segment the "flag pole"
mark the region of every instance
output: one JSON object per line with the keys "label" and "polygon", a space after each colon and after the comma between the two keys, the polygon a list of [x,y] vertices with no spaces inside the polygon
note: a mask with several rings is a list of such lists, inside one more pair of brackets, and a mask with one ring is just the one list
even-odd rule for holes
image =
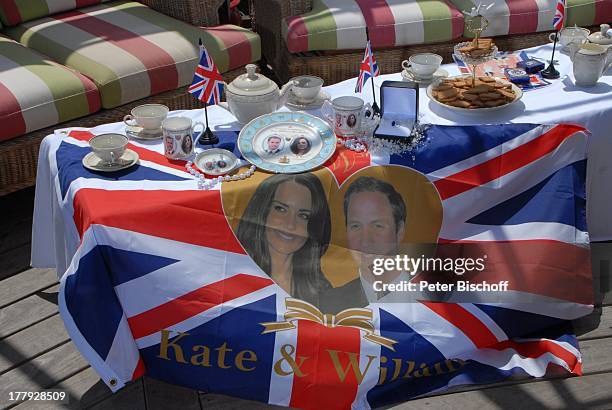
{"label": "flag pole", "polygon": [[554,66],[554,58],[556,46],[558,38],[558,31],[555,32],[555,37],[553,45],[553,49],[551,58],[549,66],[544,70],[540,71],[543,78],[550,79],[557,79],[560,77],[560,73],[559,73]]}
{"label": "flag pole", "polygon": [[[204,101],[204,106],[205,122],[206,128],[200,136],[197,143],[204,145],[214,145],[219,143],[219,139],[212,131],[209,126],[207,109],[208,103]],[[199,46],[201,50],[203,44],[201,38],[199,38]]]}
{"label": "flag pole", "polygon": [[[380,110],[377,104],[376,99],[375,91],[373,67],[372,67],[371,63],[373,56],[373,52],[371,49],[371,43],[370,45],[370,50],[371,54],[370,61],[371,83],[372,84],[373,102],[372,109],[375,115],[376,114],[380,114]],[[366,31],[366,39],[369,44],[369,40],[370,42],[368,26],[367,28],[367,25],[365,29]]]}

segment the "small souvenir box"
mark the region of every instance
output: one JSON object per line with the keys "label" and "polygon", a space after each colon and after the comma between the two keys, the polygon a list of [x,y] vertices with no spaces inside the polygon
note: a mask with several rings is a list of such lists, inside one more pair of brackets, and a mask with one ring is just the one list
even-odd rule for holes
{"label": "small souvenir box", "polygon": [[374,132],[375,137],[387,139],[396,139],[409,138],[412,134],[412,129],[418,117],[419,103],[419,89],[416,83],[400,81],[384,81],[381,86],[380,93],[381,106],[380,111],[381,116],[379,125]]}
{"label": "small souvenir box", "polygon": [[520,68],[524,69],[528,74],[534,74],[544,69],[545,66],[543,62],[533,59],[526,59],[528,60],[524,60],[517,63],[517,67]]}
{"label": "small souvenir box", "polygon": [[530,83],[530,76],[524,69],[520,68],[508,68],[504,70],[506,78],[513,83],[520,85],[525,85]]}

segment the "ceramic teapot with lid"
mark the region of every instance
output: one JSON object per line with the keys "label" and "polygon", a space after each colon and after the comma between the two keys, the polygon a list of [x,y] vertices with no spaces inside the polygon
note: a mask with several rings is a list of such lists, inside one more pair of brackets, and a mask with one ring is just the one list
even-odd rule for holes
{"label": "ceramic teapot with lid", "polygon": [[612,48],[605,47],[600,45],[587,43],[579,46],[573,46],[569,52],[573,62],[573,69],[576,85],[586,87],[595,86],[599,79],[603,74],[612,64]]}
{"label": "ceramic teapot with lid", "polygon": [[246,73],[239,76],[226,87],[226,96],[230,111],[237,118],[240,123],[245,124],[249,122],[253,119],[262,115],[272,113],[285,104],[288,94],[289,89],[293,86],[293,82],[286,83],[281,89],[271,80],[256,71],[257,66],[249,63],[246,67]]}
{"label": "ceramic teapot with lid", "polygon": [[593,43],[604,46],[612,46],[612,35],[610,35],[610,25],[606,24],[600,24],[600,32],[595,32],[588,36],[588,40]]}

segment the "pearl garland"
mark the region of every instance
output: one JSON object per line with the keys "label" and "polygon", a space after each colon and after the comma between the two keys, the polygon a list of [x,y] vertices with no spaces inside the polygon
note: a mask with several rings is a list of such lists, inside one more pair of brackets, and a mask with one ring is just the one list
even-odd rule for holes
{"label": "pearl garland", "polygon": [[366,151],[367,147],[367,146],[358,139],[357,138],[345,139],[337,138],[337,143],[353,151],[358,152],[362,152]]}
{"label": "pearl garland", "polygon": [[254,174],[256,167],[253,165],[250,166],[248,170],[240,174],[232,175],[221,175],[211,179],[206,179],[204,175],[193,168],[193,163],[194,162],[190,161],[186,163],[186,168],[189,173],[197,179],[198,189],[201,190],[209,190],[218,183],[232,181],[243,180],[248,178]]}

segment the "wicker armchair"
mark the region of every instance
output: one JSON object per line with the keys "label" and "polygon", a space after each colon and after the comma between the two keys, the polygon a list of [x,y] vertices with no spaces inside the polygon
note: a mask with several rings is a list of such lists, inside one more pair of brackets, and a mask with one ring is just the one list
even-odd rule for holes
{"label": "wicker armchair", "polygon": [[[281,81],[285,82],[290,78],[298,75],[309,74],[320,76],[328,84],[336,83],[356,76],[359,71],[359,67],[363,54],[363,50],[349,50],[310,52],[293,54],[289,52],[282,34],[282,21],[287,17],[303,14],[312,9],[312,0],[255,0],[255,27],[261,38],[263,56],[268,64],[272,66]],[[412,54],[422,52],[432,52],[441,55],[446,63],[451,62],[453,49],[456,42],[445,42],[447,43],[430,44],[382,49],[375,49],[376,60],[383,74],[401,71],[401,62],[406,59]],[[539,33],[514,35],[500,37],[496,37],[495,41],[501,50],[513,50],[531,47],[548,42],[548,31]]]}
{"label": "wicker armchair", "polygon": [[155,10],[167,15],[186,22],[196,26],[214,26],[219,25],[219,18],[218,13],[221,6],[226,0],[140,0],[140,2]]}

